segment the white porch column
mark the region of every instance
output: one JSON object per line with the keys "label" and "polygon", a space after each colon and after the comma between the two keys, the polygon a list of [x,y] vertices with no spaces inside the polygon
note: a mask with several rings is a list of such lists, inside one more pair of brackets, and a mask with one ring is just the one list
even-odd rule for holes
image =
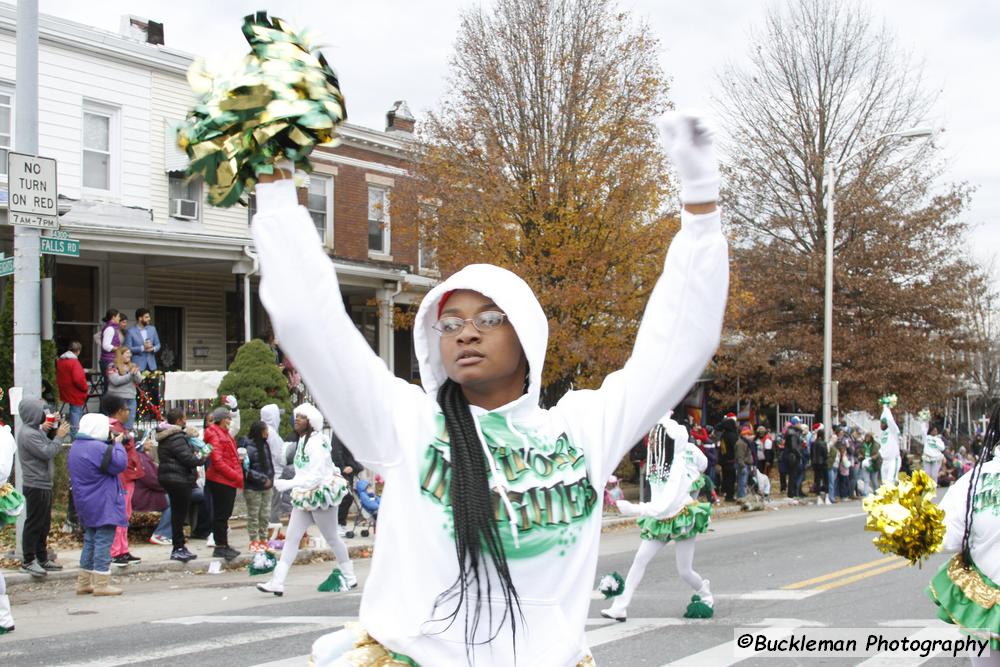
{"label": "white porch column", "polygon": [[396,293],[396,285],[392,282],[385,282],[383,288],[376,289],[376,299],[378,311],[378,354],[386,364],[390,372],[395,372],[394,365],[394,331],[392,313],[393,315],[393,300]]}

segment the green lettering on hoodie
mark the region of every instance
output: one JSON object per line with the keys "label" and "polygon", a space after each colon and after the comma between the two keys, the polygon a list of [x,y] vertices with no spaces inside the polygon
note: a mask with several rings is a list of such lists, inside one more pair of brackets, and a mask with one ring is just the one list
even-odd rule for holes
{"label": "green lettering on hoodie", "polygon": [[[515,548],[508,509],[497,492],[492,492],[494,514],[507,558],[530,558],[557,548],[562,556],[566,547],[575,542],[583,524],[593,512],[599,496],[590,481],[584,454],[563,434],[551,442],[530,431],[513,432],[502,414],[489,413],[479,418],[480,427],[491,454],[508,489],[507,493],[517,523],[519,548]],[[451,472],[449,439],[442,414],[437,414],[438,436],[426,449],[420,482],[423,497],[440,506],[447,515],[446,529],[451,530],[450,484]]]}

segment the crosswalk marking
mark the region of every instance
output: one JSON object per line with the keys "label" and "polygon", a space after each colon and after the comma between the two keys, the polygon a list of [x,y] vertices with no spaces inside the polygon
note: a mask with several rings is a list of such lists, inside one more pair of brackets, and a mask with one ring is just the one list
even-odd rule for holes
{"label": "crosswalk marking", "polygon": [[815,589],[799,590],[769,589],[764,590],[754,591],[746,593],[718,593],[714,594],[714,599],[753,600],[770,600],[799,601],[817,595],[820,591]]}
{"label": "crosswalk marking", "polygon": [[781,587],[785,590],[794,590],[808,587],[814,584],[823,582],[856,572],[861,571],[874,566],[888,563],[894,561],[907,562],[896,556],[889,557],[880,559],[842,569],[823,575]]}
{"label": "crosswalk marking", "polygon": [[[663,667],[701,667],[705,665],[711,665],[715,667],[727,667],[747,658],[735,656],[735,639],[717,645],[663,665]],[[774,633],[775,639],[789,635],[797,628],[809,625],[823,625],[812,622],[795,619],[766,619],[760,623],[755,625],[787,629],[788,633]]]}
{"label": "crosswalk marking", "polygon": [[208,623],[213,624],[239,624],[244,625],[248,624],[309,625],[319,625],[338,626],[356,620],[356,617],[324,616],[271,616],[206,615],[202,616],[192,616],[155,620],[151,623],[163,624],[196,625]]}

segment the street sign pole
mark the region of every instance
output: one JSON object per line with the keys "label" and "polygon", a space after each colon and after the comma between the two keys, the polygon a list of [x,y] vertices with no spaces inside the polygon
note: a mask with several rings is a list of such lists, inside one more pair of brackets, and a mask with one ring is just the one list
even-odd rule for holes
{"label": "street sign pole", "polygon": [[[16,225],[14,229],[14,327],[13,344],[14,386],[22,388],[24,398],[41,398],[40,314],[40,284],[39,279],[40,229]],[[17,6],[16,41],[15,148],[19,152],[36,156],[38,152],[38,0],[19,0]],[[18,555],[24,555],[22,537],[25,515],[23,511],[18,517],[16,533],[16,550]],[[15,457],[16,483],[18,490],[22,489],[22,470],[20,457]],[[22,425],[18,415],[14,415],[16,433]],[[46,554],[38,554],[42,558],[47,558]]]}

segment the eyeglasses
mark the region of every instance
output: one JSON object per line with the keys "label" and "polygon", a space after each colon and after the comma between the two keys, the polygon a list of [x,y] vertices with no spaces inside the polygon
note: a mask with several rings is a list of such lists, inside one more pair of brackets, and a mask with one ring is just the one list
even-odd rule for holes
{"label": "eyeglasses", "polygon": [[472,323],[476,330],[483,333],[500,327],[507,318],[506,314],[498,311],[487,311],[477,315],[473,318],[467,319],[456,317],[442,317],[432,328],[443,337],[450,337],[457,336],[465,327],[466,323]]}

